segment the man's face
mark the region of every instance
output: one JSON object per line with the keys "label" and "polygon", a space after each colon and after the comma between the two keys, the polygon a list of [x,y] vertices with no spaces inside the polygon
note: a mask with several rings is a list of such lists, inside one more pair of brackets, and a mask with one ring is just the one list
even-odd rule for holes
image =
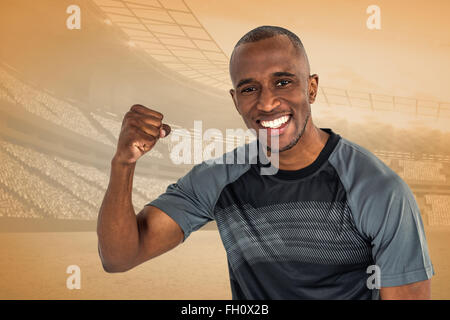
{"label": "man's face", "polygon": [[277,36],[251,43],[247,43],[237,47],[230,65],[230,74],[234,88],[229,91],[237,109],[249,129],[253,129],[257,132],[266,129],[268,140],[266,145],[271,146],[271,137],[277,136],[279,140],[279,151],[284,151],[294,147],[302,133],[310,113],[310,104],[314,98],[317,87],[318,76],[309,77],[309,69],[303,55],[299,54],[286,36]]}

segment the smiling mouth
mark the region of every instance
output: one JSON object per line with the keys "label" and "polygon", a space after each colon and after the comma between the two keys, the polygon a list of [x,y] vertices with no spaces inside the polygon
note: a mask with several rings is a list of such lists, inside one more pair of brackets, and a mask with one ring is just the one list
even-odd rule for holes
{"label": "smiling mouth", "polygon": [[290,114],[286,114],[281,116],[280,117],[269,120],[258,120],[256,121],[261,129],[265,129],[269,135],[281,135],[286,129],[289,124],[292,117],[292,115]]}
{"label": "smiling mouth", "polygon": [[273,120],[263,120],[259,121],[260,125],[265,128],[268,128],[275,129],[279,128],[289,121],[290,117],[290,115],[284,115],[286,116],[282,116]]}

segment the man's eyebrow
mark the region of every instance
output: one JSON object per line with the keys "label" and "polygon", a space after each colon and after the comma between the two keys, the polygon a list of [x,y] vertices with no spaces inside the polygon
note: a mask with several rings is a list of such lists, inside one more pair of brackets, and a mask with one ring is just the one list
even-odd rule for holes
{"label": "man's eyebrow", "polygon": [[[296,75],[289,72],[283,71],[279,71],[281,72],[275,72],[270,75],[276,77],[285,76],[296,77]],[[246,78],[248,79],[243,79],[239,81],[236,88],[238,88],[242,86],[255,80],[254,78]]]}
{"label": "man's eyebrow", "polygon": [[238,88],[244,85],[253,81],[254,81],[254,78],[246,78],[248,79],[243,79],[238,82],[240,83],[238,83],[236,88]]}
{"label": "man's eyebrow", "polygon": [[275,77],[284,76],[296,77],[296,75],[289,72],[276,72],[271,74],[273,75],[271,76],[277,76]]}

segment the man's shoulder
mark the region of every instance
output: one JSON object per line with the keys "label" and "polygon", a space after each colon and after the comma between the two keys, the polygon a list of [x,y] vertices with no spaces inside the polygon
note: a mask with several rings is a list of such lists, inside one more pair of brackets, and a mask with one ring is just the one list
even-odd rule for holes
{"label": "man's shoulder", "polygon": [[343,137],[340,140],[330,157],[330,161],[337,171],[346,188],[355,190],[360,192],[364,189],[366,193],[383,195],[387,195],[392,192],[409,192],[409,188],[400,176],[373,153],[364,147]]}
{"label": "man's shoulder", "polygon": [[341,139],[334,152],[330,157],[330,163],[334,166],[345,189],[347,194],[347,199],[356,222],[361,231],[371,230],[372,227],[379,226],[385,219],[388,214],[393,212],[393,217],[399,217],[404,210],[419,212],[419,210],[412,191],[403,179],[374,154],[365,148],[357,144],[346,139]]}

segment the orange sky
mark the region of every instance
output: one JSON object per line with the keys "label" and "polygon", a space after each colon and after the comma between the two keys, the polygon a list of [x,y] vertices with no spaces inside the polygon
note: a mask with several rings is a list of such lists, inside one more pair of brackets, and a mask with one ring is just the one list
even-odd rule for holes
{"label": "orange sky", "polygon": [[[229,57],[235,43],[246,32],[260,25],[277,25],[286,27],[300,36],[308,53],[313,73],[319,74],[321,85],[353,90],[439,101],[450,101],[450,0],[413,1],[401,0],[392,1],[388,0],[353,0],[339,1],[333,0],[301,1],[297,0],[275,1],[208,0],[185,0],[200,21]],[[381,7],[381,30],[367,30],[366,25],[367,16],[366,8],[373,3]]]}

